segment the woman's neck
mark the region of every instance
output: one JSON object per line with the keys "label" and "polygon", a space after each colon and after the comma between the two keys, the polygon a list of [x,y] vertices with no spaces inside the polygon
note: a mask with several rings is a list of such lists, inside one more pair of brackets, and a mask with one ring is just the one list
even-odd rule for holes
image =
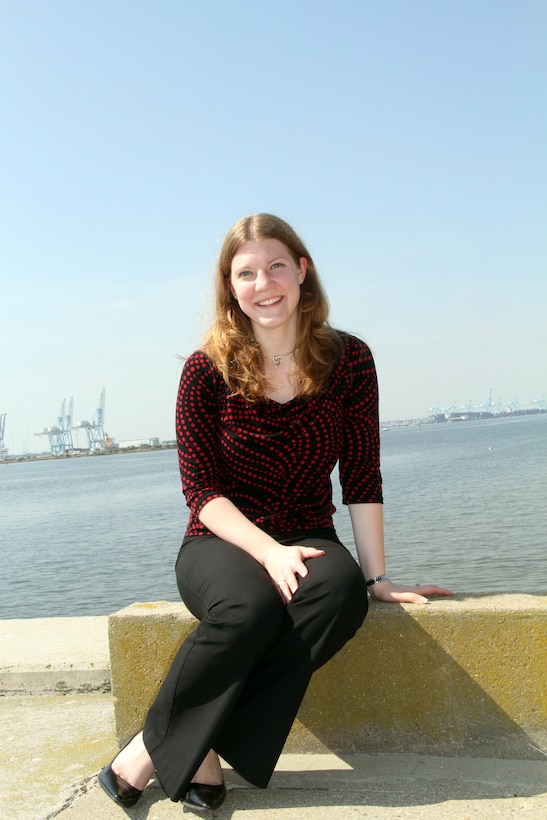
{"label": "woman's neck", "polygon": [[284,329],[277,333],[275,331],[267,332],[260,328],[258,334],[255,330],[255,336],[259,345],[263,355],[266,359],[273,360],[282,359],[293,353],[296,347],[296,331],[292,332],[288,332]]}

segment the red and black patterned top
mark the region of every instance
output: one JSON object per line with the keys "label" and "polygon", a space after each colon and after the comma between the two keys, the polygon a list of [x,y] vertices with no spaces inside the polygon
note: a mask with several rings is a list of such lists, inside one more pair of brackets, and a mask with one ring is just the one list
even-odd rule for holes
{"label": "red and black patterned top", "polygon": [[256,404],[233,395],[209,357],[203,351],[196,351],[186,361],[181,378],[176,409],[176,426],[180,469],[183,489],[190,511],[186,537],[211,534],[198,519],[199,513],[207,502],[217,497],[228,497],[255,525],[272,534],[299,533],[333,528],[332,515],[335,510],[332,500],[331,474],[338,461],[344,504],[382,502],[378,414],[378,394],[376,372],[371,352],[365,343],[350,335],[344,335],[344,351],[330,378],[327,393],[311,399],[296,398],[283,404],[270,400]]}

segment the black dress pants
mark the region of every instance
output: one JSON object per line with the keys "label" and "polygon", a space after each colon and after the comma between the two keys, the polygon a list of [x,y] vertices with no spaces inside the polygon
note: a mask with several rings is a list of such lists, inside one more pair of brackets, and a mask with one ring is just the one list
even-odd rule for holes
{"label": "black dress pants", "polygon": [[307,560],[308,576],[299,579],[299,588],[287,605],[266,570],[246,552],[220,538],[205,536],[184,541],[176,565],[178,587],[185,605],[201,621],[196,629],[183,643],[148,714],[144,728],[144,742],[154,764],[160,784],[173,802],[183,798],[193,775],[211,747],[242,776],[255,786],[266,788],[314,670],[328,661],[356,633],[367,613],[366,585],[360,568],[346,548],[337,541],[315,537],[295,538],[289,542],[323,549],[326,555]]}

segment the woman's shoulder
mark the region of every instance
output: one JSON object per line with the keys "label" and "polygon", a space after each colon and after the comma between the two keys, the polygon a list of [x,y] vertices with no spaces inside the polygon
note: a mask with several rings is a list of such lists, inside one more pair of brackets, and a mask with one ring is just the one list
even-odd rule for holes
{"label": "woman's shoulder", "polygon": [[203,349],[196,349],[190,355],[185,358],[182,374],[182,379],[197,378],[205,378],[215,380],[219,378],[223,380],[213,361]]}
{"label": "woman's shoulder", "polygon": [[337,330],[336,333],[340,339],[343,353],[341,359],[341,364],[355,361],[364,360],[369,361],[373,358],[371,350],[368,344],[359,337],[354,334],[345,331]]}
{"label": "woman's shoulder", "polygon": [[216,406],[228,392],[221,375],[208,355],[203,350],[198,349],[185,358],[180,379],[178,393],[178,401],[184,403],[191,402],[203,403],[209,407]]}
{"label": "woman's shoulder", "polygon": [[185,363],[184,367],[189,366],[207,367],[212,365],[212,361],[205,351],[201,349],[195,349],[188,357],[184,357]]}

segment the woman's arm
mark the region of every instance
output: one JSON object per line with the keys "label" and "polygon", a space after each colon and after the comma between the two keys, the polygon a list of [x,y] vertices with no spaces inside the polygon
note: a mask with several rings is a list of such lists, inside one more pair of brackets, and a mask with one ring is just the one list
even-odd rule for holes
{"label": "woman's arm", "polygon": [[[386,574],[384,547],[383,508],[382,504],[372,503],[349,504],[349,510],[359,562],[363,573],[367,581]],[[428,584],[410,586],[395,584],[388,579],[369,587],[369,592],[374,599],[390,602],[427,603],[427,595],[453,595],[451,591],[434,585]]]}
{"label": "woman's arm", "polygon": [[324,551],[309,547],[295,546],[291,547],[283,546],[253,523],[226,497],[217,497],[206,503],[199,513],[200,520],[212,533],[244,550],[264,567],[278,588],[285,601],[290,601],[298,586],[297,576],[304,577],[309,573],[304,561],[324,555]]}

